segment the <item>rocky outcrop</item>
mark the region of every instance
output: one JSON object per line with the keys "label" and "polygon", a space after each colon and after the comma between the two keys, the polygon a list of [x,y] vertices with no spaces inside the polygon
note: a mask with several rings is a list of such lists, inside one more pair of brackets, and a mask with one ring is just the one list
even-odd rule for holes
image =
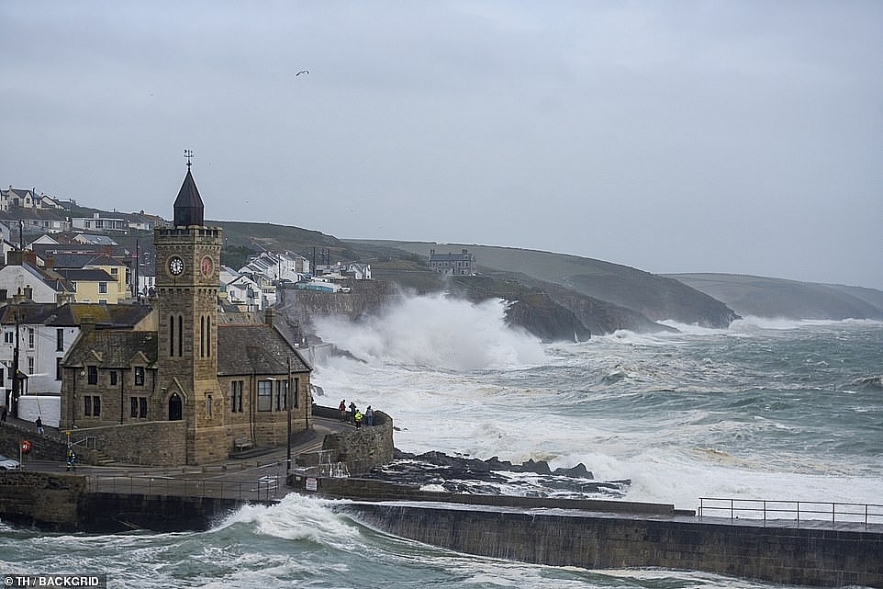
{"label": "rocky outcrop", "polygon": [[553,471],[546,461],[529,460],[520,464],[500,460],[496,457],[484,460],[463,456],[450,456],[441,452],[433,451],[418,455],[404,452],[396,449],[393,461],[362,475],[362,479],[372,479],[425,488],[430,487],[457,494],[482,495],[498,495],[505,494],[517,496],[570,498],[605,497],[623,497],[630,484],[630,480],[595,481],[593,475],[581,462],[572,468],[558,468]]}
{"label": "rocky outcrop", "polygon": [[547,294],[540,294],[531,297],[513,302],[506,310],[506,320],[509,325],[521,327],[537,337],[545,341],[587,341],[591,336],[591,332],[579,318],[571,311],[555,303]]}

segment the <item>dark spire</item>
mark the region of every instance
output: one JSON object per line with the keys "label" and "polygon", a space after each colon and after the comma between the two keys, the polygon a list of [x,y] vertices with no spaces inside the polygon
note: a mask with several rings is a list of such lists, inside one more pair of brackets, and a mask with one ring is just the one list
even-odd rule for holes
{"label": "dark spire", "polygon": [[190,170],[192,153],[190,150],[185,150],[185,156],[188,160],[187,164],[188,170],[181,188],[174,203],[174,226],[204,225],[204,205]]}

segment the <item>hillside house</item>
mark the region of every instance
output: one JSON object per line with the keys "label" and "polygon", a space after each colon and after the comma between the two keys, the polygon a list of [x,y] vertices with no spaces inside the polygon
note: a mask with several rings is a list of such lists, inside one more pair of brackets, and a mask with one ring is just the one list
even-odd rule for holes
{"label": "hillside house", "polygon": [[467,249],[462,249],[460,253],[436,253],[436,250],[431,249],[429,262],[430,268],[436,272],[449,275],[466,276],[470,276],[475,275],[476,268],[474,255],[469,253]]}
{"label": "hillside house", "polygon": [[[0,302],[12,300],[15,295],[21,295],[31,302],[61,304],[75,301],[75,289],[66,279],[52,272],[47,272],[37,266],[32,256],[29,260],[8,264],[0,268]],[[11,252],[10,257],[14,254],[20,255],[20,251]]]}

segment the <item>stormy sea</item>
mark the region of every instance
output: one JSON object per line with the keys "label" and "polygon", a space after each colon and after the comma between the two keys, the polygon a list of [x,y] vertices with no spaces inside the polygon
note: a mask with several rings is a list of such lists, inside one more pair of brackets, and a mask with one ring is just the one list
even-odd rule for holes
{"label": "stormy sea", "polygon": [[[721,331],[674,324],[678,333],[644,334],[621,332],[580,343],[544,343],[504,325],[504,307],[498,302],[475,304],[439,296],[411,298],[382,317],[364,319],[358,325],[331,319],[318,324],[319,336],[351,354],[318,362],[312,379],[323,391],[317,403],[336,407],[342,399],[389,413],[396,422],[396,448],[416,456],[433,451],[464,458],[513,462],[545,461],[551,469],[572,469],[581,462],[591,474],[577,485],[554,486],[553,479],[528,472],[505,473],[476,491],[546,495],[582,493],[591,498],[670,503],[681,509],[697,509],[701,497],[882,504],[883,496],[883,324],[868,321],[802,322],[746,318]],[[696,572],[656,570],[588,570],[527,565],[459,554],[384,535],[331,508],[335,503],[290,494],[278,506],[245,506],[206,532],[163,534],[136,531],[114,535],[47,534],[0,524],[0,572],[5,574],[58,572],[107,574],[110,587],[292,587],[409,589],[416,586],[454,588],[603,588],[772,587],[766,584]],[[430,489],[443,481],[427,481]]]}

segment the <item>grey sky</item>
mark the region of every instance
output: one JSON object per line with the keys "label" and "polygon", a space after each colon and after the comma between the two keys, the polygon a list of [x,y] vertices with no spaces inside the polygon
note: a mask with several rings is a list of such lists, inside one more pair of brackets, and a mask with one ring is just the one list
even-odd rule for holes
{"label": "grey sky", "polygon": [[27,188],[101,208],[151,212],[168,217],[185,171],[183,149],[195,150],[193,171],[210,219],[258,221],[294,225],[342,237],[461,242],[531,248],[597,258],[655,272],[732,272],[883,288],[883,3],[877,1],[501,2],[334,2],[35,2],[0,0],[0,185]]}

